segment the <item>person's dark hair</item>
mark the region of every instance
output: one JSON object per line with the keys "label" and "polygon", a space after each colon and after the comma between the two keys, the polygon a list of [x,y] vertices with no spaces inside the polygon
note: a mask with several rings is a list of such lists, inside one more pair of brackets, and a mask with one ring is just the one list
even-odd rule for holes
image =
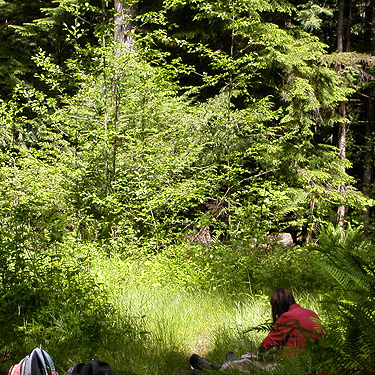
{"label": "person's dark hair", "polygon": [[296,303],[294,298],[291,292],[287,289],[283,288],[278,288],[280,289],[275,290],[272,295],[270,301],[272,309],[272,313],[273,323],[275,323],[278,317],[285,312],[287,312],[292,304]]}

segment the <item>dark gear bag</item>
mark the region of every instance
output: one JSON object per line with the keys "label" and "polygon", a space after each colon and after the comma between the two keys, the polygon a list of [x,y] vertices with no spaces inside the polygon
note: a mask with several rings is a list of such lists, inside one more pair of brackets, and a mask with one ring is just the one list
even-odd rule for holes
{"label": "dark gear bag", "polygon": [[86,363],[80,363],[76,364],[70,368],[69,369],[65,374],[66,375],[105,375],[107,374],[112,375],[116,375],[114,371],[113,371],[108,363],[101,361],[97,360],[93,360]]}

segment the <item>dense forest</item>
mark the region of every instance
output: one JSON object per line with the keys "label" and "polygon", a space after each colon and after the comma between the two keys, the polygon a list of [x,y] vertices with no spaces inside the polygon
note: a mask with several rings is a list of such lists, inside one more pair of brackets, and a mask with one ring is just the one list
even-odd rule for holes
{"label": "dense forest", "polygon": [[[221,300],[217,315],[225,323],[225,309],[238,315],[239,304],[254,297],[262,310],[271,290],[283,285],[320,310],[326,333],[324,343],[308,352],[309,358],[290,364],[284,374],[326,373],[367,374],[374,371],[375,257],[374,249],[375,191],[374,150],[375,132],[375,1],[335,0],[326,4],[315,0],[139,0],[0,0],[0,285],[1,332],[0,337],[0,367],[3,372],[40,344],[54,356],[60,373],[74,363],[100,356],[112,364],[117,374],[188,374],[185,361],[197,337],[175,342],[170,338],[184,329],[166,318],[162,306],[168,306],[175,322],[200,293],[206,304],[195,309],[209,312]],[[247,324],[258,327],[251,338],[213,324],[216,332],[201,352],[215,357],[224,353],[231,339],[241,343],[238,349],[255,344],[269,313],[265,312]],[[192,324],[185,314],[180,320]]]}

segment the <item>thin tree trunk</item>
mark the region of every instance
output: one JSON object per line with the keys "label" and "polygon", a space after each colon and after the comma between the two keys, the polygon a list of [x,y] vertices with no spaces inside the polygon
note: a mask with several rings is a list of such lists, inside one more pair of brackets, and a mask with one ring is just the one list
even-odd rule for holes
{"label": "thin tree trunk", "polygon": [[349,0],[348,5],[348,13],[346,25],[346,32],[345,39],[346,37],[345,50],[347,52],[349,52],[351,47],[351,35],[352,11],[352,0]]}
{"label": "thin tree trunk", "polygon": [[314,226],[314,218],[313,220],[314,214],[315,204],[315,200],[313,197],[310,202],[310,211],[311,223],[309,223],[309,225],[306,237],[306,242],[307,244],[311,243],[313,234]]}
{"label": "thin tree trunk", "polygon": [[339,10],[338,20],[337,39],[337,48],[338,52],[343,52],[344,50],[344,18],[345,4],[345,0],[340,0],[339,3],[338,12]]}
{"label": "thin tree trunk", "polygon": [[[347,125],[345,122],[341,122],[339,125],[338,144],[339,152],[342,159],[346,159],[346,152],[347,130]],[[340,205],[337,212],[338,214],[338,222],[341,228],[344,224],[344,217],[346,212],[346,208],[344,205]],[[342,101],[339,106],[339,113],[342,118],[346,118],[347,116],[346,104]],[[342,185],[338,187],[338,192],[342,194],[346,192],[346,187]],[[344,171],[345,171],[345,167],[342,167]]]}
{"label": "thin tree trunk", "polygon": [[[374,89],[370,88],[368,91],[368,95],[366,115],[366,132],[364,161],[363,180],[363,190],[366,195],[371,195],[372,186],[374,178],[373,176],[374,142],[375,118],[375,110],[374,105],[375,96]],[[369,51],[372,55],[375,51],[375,0],[370,0],[366,8],[366,21],[365,42],[369,47]],[[367,207],[365,214],[368,219],[371,215],[372,208]]]}
{"label": "thin tree trunk", "polygon": [[[364,160],[363,183],[363,192],[367,195],[371,195],[371,186],[373,182],[373,165],[374,143],[374,94],[373,90],[370,90],[369,95],[367,106],[367,119],[366,128],[365,151]],[[367,207],[366,212],[366,217],[370,217],[371,209],[370,207]]]}
{"label": "thin tree trunk", "polygon": [[[345,0],[339,0],[339,15],[338,19],[337,42],[337,49],[339,53],[344,52],[344,39],[345,31],[344,33],[345,17],[344,13],[345,11]],[[344,121],[338,124],[338,135],[337,144],[341,158],[346,159],[347,128],[346,121]],[[341,227],[343,226],[346,209],[344,205],[340,205],[337,212],[338,216],[338,222]],[[347,116],[347,111],[346,104],[342,101],[339,105],[339,113],[344,120]],[[338,186],[338,193],[345,193],[346,187],[344,186]],[[342,68],[340,64],[337,69],[339,74]],[[344,172],[346,167],[343,167]]]}
{"label": "thin tree trunk", "polygon": [[132,29],[132,23],[131,21],[135,14],[137,9],[137,3],[128,6],[124,6],[123,0],[114,0],[115,18],[114,16],[115,27],[114,36],[116,41],[121,45],[126,45],[132,52],[134,49],[134,39],[131,33]]}

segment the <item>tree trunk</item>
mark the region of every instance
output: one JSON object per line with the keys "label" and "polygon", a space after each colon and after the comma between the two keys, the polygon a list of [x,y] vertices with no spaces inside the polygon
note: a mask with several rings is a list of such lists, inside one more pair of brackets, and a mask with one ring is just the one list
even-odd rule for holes
{"label": "tree trunk", "polygon": [[314,223],[314,214],[315,204],[315,200],[313,197],[310,201],[310,221],[311,221],[308,225],[308,229],[306,237],[306,242],[307,244],[311,243],[313,237]]}
{"label": "tree trunk", "polygon": [[346,40],[345,47],[345,51],[348,52],[350,51],[351,37],[351,33],[352,15],[352,0],[349,0],[348,5],[348,15],[346,21],[346,34],[345,36]]}
{"label": "tree trunk", "polygon": [[[337,42],[337,49],[339,53],[344,52],[344,39],[345,31],[344,33],[345,17],[344,13],[345,11],[345,0],[339,0],[339,15],[338,19]],[[338,133],[337,144],[341,158],[346,159],[347,128],[347,124],[344,121],[338,124]],[[341,227],[343,226],[346,209],[344,205],[340,205],[337,212],[338,216],[338,222]],[[343,101],[339,105],[339,113],[344,120],[347,116],[347,112],[346,105]],[[345,193],[346,187],[344,186],[338,186],[338,193]],[[338,72],[339,74],[342,68],[340,64],[338,67]],[[343,167],[343,168],[345,172],[345,167]]]}
{"label": "tree trunk", "polygon": [[132,23],[131,21],[135,14],[137,9],[137,4],[135,3],[124,7],[123,0],[115,0],[114,3],[115,15],[114,19],[115,25],[115,29],[114,33],[115,41],[121,45],[126,45],[132,52],[134,49],[134,39],[131,34],[132,28]]}
{"label": "tree trunk", "polygon": [[[373,165],[374,143],[374,93],[372,88],[369,92],[369,96],[367,106],[367,118],[366,127],[365,152],[364,159],[363,182],[363,191],[366,195],[370,195],[371,193],[373,181]],[[366,217],[370,218],[371,214],[371,208],[367,206],[366,213]]]}
{"label": "tree trunk", "polygon": [[[374,94],[374,89],[370,88],[367,93],[368,95],[366,110],[366,127],[365,132],[366,136],[365,143],[364,168],[363,173],[363,192],[370,197],[374,178],[373,176],[374,140],[375,114],[374,101],[375,99]],[[369,51],[372,55],[375,51],[375,0],[370,0],[367,5],[366,10],[366,19],[365,44],[369,47]],[[372,209],[368,206],[365,213],[366,217],[370,218]]]}
{"label": "tree trunk", "polygon": [[338,20],[337,39],[337,51],[339,52],[343,52],[344,50],[344,18],[345,4],[345,0],[340,0],[339,3],[338,12],[339,10]]}
{"label": "tree trunk", "polygon": [[[347,130],[347,125],[344,121],[339,124],[338,141],[338,146],[340,155],[342,159],[346,159],[346,152]],[[345,205],[340,205],[337,212],[338,214],[338,222],[341,228],[344,224],[344,218],[346,211]],[[342,118],[346,118],[347,116],[346,104],[342,101],[339,106],[339,113]],[[346,190],[345,186],[342,185],[338,187],[338,192],[343,194]],[[345,171],[345,167],[342,167],[344,171]]]}

